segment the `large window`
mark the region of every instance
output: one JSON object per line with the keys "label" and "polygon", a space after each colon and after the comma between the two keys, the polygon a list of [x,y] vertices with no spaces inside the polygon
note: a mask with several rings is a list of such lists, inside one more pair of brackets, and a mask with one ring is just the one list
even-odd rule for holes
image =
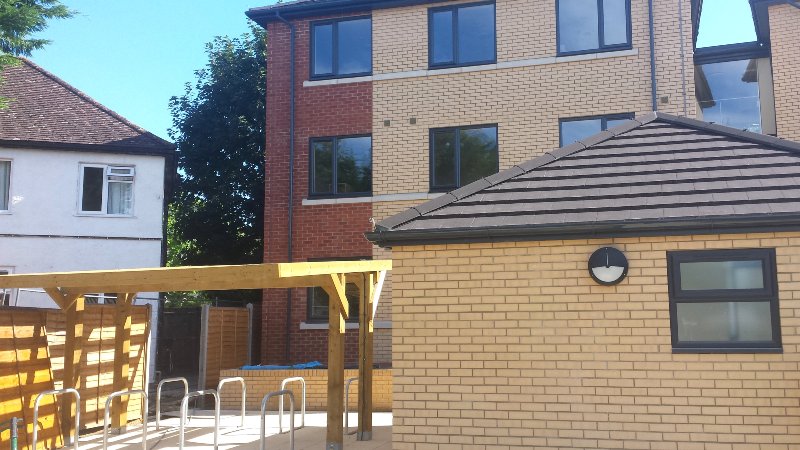
{"label": "large window", "polygon": [[771,249],[749,249],[743,250],[678,251],[668,253],[668,269],[670,300],[670,311],[673,348],[677,351],[711,352],[716,351],[778,351],[781,345],[779,320],[777,279],[775,265],[775,251]]}
{"label": "large window", "polygon": [[10,193],[10,182],[11,162],[0,160],[0,211],[6,211],[9,209]]}
{"label": "large window", "polygon": [[564,55],[617,50],[631,48],[630,0],[557,0],[557,29],[558,55]]}
{"label": "large window", "polygon": [[498,172],[498,141],[496,125],[485,125],[481,126],[435,129],[431,130],[431,174],[430,178],[431,190],[444,190],[457,188]]}
{"label": "large window", "polygon": [[[308,288],[308,322],[328,322],[329,302],[329,296],[323,288],[319,287]],[[347,283],[345,289],[345,294],[347,298],[349,306],[348,322],[357,322],[359,314],[360,294],[356,285],[352,283]]]}
{"label": "large window", "polygon": [[565,119],[561,119],[559,124],[560,130],[560,146],[565,146],[585,138],[601,132],[634,118],[634,115],[630,113],[613,115],[577,118]]}
{"label": "large window", "polygon": [[495,6],[493,2],[486,3],[459,5],[440,8],[430,8],[429,13],[429,66],[434,67],[447,67],[494,63],[496,59]]}
{"label": "large window", "polygon": [[87,164],[81,166],[80,194],[79,205],[80,212],[84,214],[133,215],[133,187],[135,171],[133,167],[125,166],[114,166]]}
{"label": "large window", "polygon": [[372,188],[372,153],[370,136],[352,136],[348,137],[315,138],[311,140],[310,163],[311,172],[310,177],[311,184],[310,188],[312,196],[349,196],[370,195]]}
{"label": "large window", "polygon": [[315,22],[311,24],[311,78],[316,79],[323,78],[346,77],[369,75],[372,69],[372,29],[370,17],[353,18]]}
{"label": "large window", "polygon": [[745,59],[740,60],[699,64],[695,67],[695,74],[696,96],[703,120],[728,126],[733,128],[755,132],[762,132],[762,118],[759,83],[758,59]]}

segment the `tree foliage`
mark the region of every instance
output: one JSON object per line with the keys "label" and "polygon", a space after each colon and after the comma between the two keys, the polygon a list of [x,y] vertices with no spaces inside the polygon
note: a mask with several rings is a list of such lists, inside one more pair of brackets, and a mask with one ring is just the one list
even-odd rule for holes
{"label": "tree foliage", "polygon": [[[195,72],[196,78],[194,85],[187,84],[184,94],[169,101],[174,123],[170,135],[177,145],[179,174],[168,222],[168,264],[172,266],[261,263],[263,255],[264,174],[266,54],[265,31],[253,27],[250,33],[238,38],[219,37],[206,46],[208,61],[206,67]],[[258,293],[225,293],[230,298],[253,299]]]}

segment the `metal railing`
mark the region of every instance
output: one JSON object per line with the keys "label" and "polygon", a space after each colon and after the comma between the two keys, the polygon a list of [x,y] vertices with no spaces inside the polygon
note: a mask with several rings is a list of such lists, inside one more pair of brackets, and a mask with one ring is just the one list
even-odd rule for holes
{"label": "metal railing", "polygon": [[[237,382],[241,384],[241,413],[240,428],[243,428],[245,426],[246,404],[246,387],[245,380],[241,377],[231,377],[227,378],[224,378],[219,381],[217,388],[217,395],[221,392],[223,385],[232,382]],[[221,402],[217,400],[215,412],[217,417],[220,417]]]}
{"label": "metal railing", "polygon": [[356,433],[358,429],[357,427],[351,431],[348,430],[349,426],[349,392],[351,384],[358,381],[358,377],[354,377],[346,380],[345,385],[344,410],[344,431],[346,435],[351,435]]}
{"label": "metal railing", "polygon": [[147,450],[147,424],[148,400],[147,393],[143,390],[131,390],[129,391],[118,391],[109,395],[106,401],[104,416],[103,435],[102,446],[103,450],[107,450],[108,433],[110,410],[111,404],[114,398],[124,396],[141,395],[142,403],[142,419],[143,423],[142,430],[142,450]]}
{"label": "metal railing", "polygon": [[44,391],[37,395],[34,402],[33,423],[33,431],[31,448],[36,449],[38,434],[38,411],[40,402],[43,397],[47,395],[60,395],[70,393],[75,396],[76,411],[74,429],[74,450],[79,450],[79,437],[80,415],[81,411],[80,396],[79,392],[73,388],[67,388],[69,389],[52,390]]}
{"label": "metal railing", "polygon": [[3,431],[7,429],[10,431],[10,450],[18,450],[18,426],[23,423],[22,420],[16,417],[12,417],[10,420],[2,423],[0,423],[0,431]]}
{"label": "metal railing", "polygon": [[259,450],[266,450],[266,419],[267,405],[270,398],[278,396],[281,397],[288,395],[290,400],[290,422],[289,426],[290,440],[290,450],[294,450],[294,435],[295,431],[294,424],[294,415],[295,410],[294,395],[292,391],[284,389],[282,390],[269,393],[263,398],[261,403],[260,442]]}
{"label": "metal railing", "polygon": [[[291,377],[283,380],[280,386],[280,391],[285,390],[286,385],[291,382],[300,381],[302,384],[302,392],[301,415],[301,425],[296,429],[302,429],[305,425],[306,403],[306,383],[303,377]],[[284,411],[284,396],[281,396],[279,406],[279,414],[278,419],[279,429],[279,433],[283,433],[282,422]]]}
{"label": "metal railing", "polygon": [[178,377],[174,378],[168,378],[160,381],[157,386],[156,397],[156,430],[160,430],[160,423],[161,411],[160,407],[161,401],[161,396],[162,386],[167,383],[172,382],[182,382],[184,386],[184,397],[189,394],[188,382],[186,378],[182,377]]}
{"label": "metal railing", "polygon": [[180,415],[179,438],[179,449],[184,450],[185,425],[188,412],[188,402],[190,398],[210,395],[214,397],[216,403],[215,407],[214,424],[214,449],[218,449],[219,423],[219,411],[218,406],[220,401],[217,391],[211,389],[205,390],[191,392],[184,396],[181,402]]}

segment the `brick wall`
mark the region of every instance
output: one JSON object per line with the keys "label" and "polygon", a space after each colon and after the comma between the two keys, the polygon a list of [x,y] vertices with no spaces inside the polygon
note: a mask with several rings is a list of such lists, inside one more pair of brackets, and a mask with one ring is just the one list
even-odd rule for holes
{"label": "brick wall", "polygon": [[798,85],[797,73],[800,69],[800,52],[798,48],[798,32],[800,28],[800,10],[787,5],[769,6],[769,22],[771,38],[772,63],[778,136],[782,138],[800,141],[800,123],[797,118],[800,114],[800,89]]}
{"label": "brick wall", "polygon": [[[800,233],[768,233],[741,235],[664,237],[395,247],[393,279],[394,449],[506,448],[593,449],[597,448],[762,450],[797,449],[800,434]],[[665,251],[671,250],[776,247],[783,354],[672,354]],[[614,288],[596,285],[587,274],[586,261],[594,249],[611,244],[626,253],[630,266],[627,278]]]}

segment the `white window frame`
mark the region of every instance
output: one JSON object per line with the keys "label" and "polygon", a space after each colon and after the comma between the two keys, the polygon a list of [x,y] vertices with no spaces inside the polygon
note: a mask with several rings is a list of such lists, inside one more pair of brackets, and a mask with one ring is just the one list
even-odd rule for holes
{"label": "white window frame", "polygon": [[[5,293],[3,292],[10,291],[9,299],[8,304],[4,306],[13,306],[17,304],[17,296],[18,292],[17,289],[0,289],[0,292]],[[8,266],[0,266],[0,272],[4,272],[10,275],[14,273],[14,267]],[[0,306],[3,306],[1,302]]]}
{"label": "white window frame", "polygon": [[[7,209],[0,209],[0,214],[7,214],[11,212],[12,198],[13,198],[12,191],[12,182],[13,170],[14,164],[12,159],[6,158],[0,158],[0,162],[8,162],[10,166],[9,167],[9,177],[8,190],[7,195],[8,193]],[[4,269],[0,266],[0,270]]]}
{"label": "white window frame", "polygon": [[[77,205],[78,215],[114,217],[133,217],[135,205],[135,165],[115,164],[81,163],[79,169],[78,192],[78,200]],[[108,206],[109,180],[109,176],[122,176],[109,174],[111,169],[130,169],[133,180],[129,181],[111,181],[115,183],[125,183],[134,185],[134,189],[132,191],[131,210],[130,214],[109,214],[107,211]],[[84,175],[86,167],[93,168],[102,168],[104,172],[102,190],[101,211],[85,211],[82,209],[83,201],[83,195]]]}

